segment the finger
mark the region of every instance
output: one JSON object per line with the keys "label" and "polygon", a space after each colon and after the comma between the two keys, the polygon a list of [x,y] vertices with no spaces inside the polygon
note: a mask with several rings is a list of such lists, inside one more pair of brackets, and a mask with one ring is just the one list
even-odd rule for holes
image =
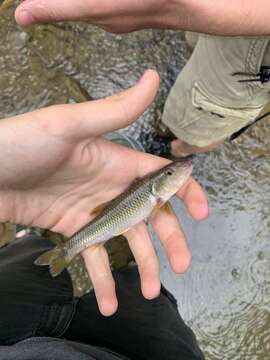
{"label": "finger", "polygon": [[[182,199],[188,211],[192,217],[196,220],[202,220],[208,217],[208,211],[209,213],[207,197],[204,191],[198,182],[191,177],[189,178],[177,193],[177,196]],[[140,153],[140,158],[138,170],[138,177],[143,177],[148,173],[159,169],[169,163],[170,161],[166,159],[159,157],[147,154]]]}
{"label": "finger", "polygon": [[191,216],[196,220],[202,220],[208,217],[208,213],[209,211],[207,198],[201,186],[191,176],[189,179],[178,192],[177,196],[182,199]]}
{"label": "finger", "polygon": [[82,254],[85,261],[86,267],[92,281],[98,305],[100,312],[105,316],[110,316],[114,314],[117,310],[118,304],[116,296],[114,279],[113,279],[109,263],[108,255],[106,251],[102,245],[98,247],[86,249]]}
{"label": "finger", "polygon": [[152,243],[145,223],[142,222],[137,225],[129,230],[125,235],[127,239],[132,252],[135,258],[138,268],[140,275],[142,292],[145,298],[152,299],[158,296],[160,292],[159,264],[157,256]]}
{"label": "finger", "polygon": [[[189,178],[177,193],[177,196],[182,199],[187,209],[192,217],[196,220],[202,220],[208,217],[208,204],[207,197],[204,191],[197,181],[190,177]],[[159,169],[169,163],[170,161],[166,159],[156,156],[142,153],[137,155],[138,159],[138,177],[142,177],[151,172]]]}
{"label": "finger", "polygon": [[[98,25],[103,26],[115,24],[114,28],[124,31],[129,31],[134,30],[138,27],[133,25],[132,20],[139,12],[141,20],[143,19],[147,8],[144,3],[132,2],[124,0],[116,2],[115,1],[93,0],[78,0],[74,1],[58,0],[24,0],[17,8],[15,12],[15,18],[18,24],[22,26],[28,26],[37,23],[48,23],[58,21],[76,21],[80,20],[89,22]],[[148,16],[152,19],[154,14],[148,12]],[[139,21],[139,28],[143,27],[142,21]],[[121,22],[116,20],[121,19]]]}
{"label": "finger", "polygon": [[102,135],[102,134],[123,128],[134,122],[149,106],[153,101],[157,92],[159,84],[159,76],[156,71],[148,69],[136,85],[118,94],[103,99],[88,103],[70,105],[70,116],[78,122],[79,121],[80,128],[77,134],[82,137]]}
{"label": "finger", "polygon": [[[74,141],[86,139],[116,130],[128,126],[133,122],[144,112],[154,99],[159,86],[159,77],[156,71],[152,70],[148,70],[143,76],[137,84],[125,91],[113,96],[100,100],[76,104],[57,105],[32,112],[31,117],[42,129],[46,127],[46,131],[51,133],[54,136],[60,136]],[[27,115],[21,115],[21,119]]]}
{"label": "finger", "polygon": [[172,268],[176,272],[180,273],[185,272],[188,268],[190,264],[191,260],[191,255],[187,243],[185,236],[181,228],[181,226],[174,212],[171,207],[165,207],[167,208],[162,208],[152,216],[150,220],[154,229],[165,249]]}
{"label": "finger", "polygon": [[86,18],[87,14],[91,13],[94,17],[97,8],[99,12],[107,10],[103,7],[105,6],[101,6],[100,1],[94,0],[90,1],[84,0],[76,0],[76,2],[63,0],[25,0],[18,6],[15,12],[15,17],[18,24],[22,26],[26,26],[31,25],[37,23],[45,23],[58,21],[63,20],[81,20]]}

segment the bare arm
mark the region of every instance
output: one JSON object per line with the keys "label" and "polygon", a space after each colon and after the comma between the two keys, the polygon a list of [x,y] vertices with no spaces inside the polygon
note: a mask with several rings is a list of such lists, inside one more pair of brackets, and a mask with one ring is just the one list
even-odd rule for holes
{"label": "bare arm", "polygon": [[26,26],[35,23],[40,23],[63,20],[79,20],[86,21],[113,32],[128,32],[145,28],[165,28],[187,30],[208,33],[228,35],[266,35],[270,34],[270,2],[266,0],[153,0],[72,0],[68,1],[60,0],[25,0],[18,7],[15,14],[18,24]]}

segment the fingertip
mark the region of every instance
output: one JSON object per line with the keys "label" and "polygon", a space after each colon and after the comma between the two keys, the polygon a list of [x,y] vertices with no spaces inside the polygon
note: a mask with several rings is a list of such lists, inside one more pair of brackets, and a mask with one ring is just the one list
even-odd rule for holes
{"label": "fingertip", "polygon": [[200,184],[191,177],[186,183],[180,190],[177,194],[184,202],[187,209],[192,217],[196,220],[203,220],[208,217],[208,213],[209,213],[207,196],[204,191]]}
{"label": "fingertip", "polygon": [[185,273],[188,269],[190,267],[191,261],[192,260],[190,252],[189,252],[185,254],[172,254],[170,258],[170,263],[172,268],[175,273]]}
{"label": "fingertip", "polygon": [[142,293],[145,299],[146,298],[148,300],[152,300],[156,298],[160,295],[160,291],[161,287],[160,281],[153,281],[153,282],[145,284],[142,284]]}
{"label": "fingertip", "polygon": [[145,71],[145,72],[138,82],[137,85],[137,86],[142,87],[143,85],[143,91],[146,91],[147,89],[147,96],[149,97],[148,102],[149,104],[153,101],[155,97],[159,87],[160,79],[159,75],[156,70],[152,69],[149,69]]}
{"label": "fingertip", "polygon": [[145,269],[140,269],[140,265],[139,268],[141,279],[141,287],[142,293],[145,298],[149,300],[151,300],[159,296],[161,287],[159,271],[159,264],[156,257],[155,256],[153,263],[149,262],[148,264],[145,264]]}
{"label": "fingertip", "polygon": [[25,27],[30,25],[34,24],[34,19],[30,11],[28,10],[24,10],[23,8],[21,9],[20,7],[15,10],[15,19],[18,25]]}
{"label": "fingertip", "polygon": [[145,71],[143,75],[140,79],[138,83],[140,84],[150,80],[154,80],[159,82],[160,80],[159,74],[158,74],[156,70],[152,69],[149,69]]}
{"label": "fingertip", "polygon": [[114,315],[118,308],[118,302],[116,298],[112,299],[110,299],[104,298],[100,300],[98,304],[100,312],[103,316],[108,317]]}
{"label": "fingertip", "polygon": [[209,210],[207,201],[201,202],[203,203],[198,204],[198,202],[191,202],[189,205],[189,210],[195,220],[203,220],[207,218],[209,214]]}

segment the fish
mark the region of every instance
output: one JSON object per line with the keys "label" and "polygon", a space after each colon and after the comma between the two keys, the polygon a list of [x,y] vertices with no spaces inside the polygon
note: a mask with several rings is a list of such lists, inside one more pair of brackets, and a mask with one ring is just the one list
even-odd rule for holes
{"label": "fish", "polygon": [[96,212],[97,216],[71,237],[66,243],[58,245],[38,257],[34,263],[39,266],[49,266],[49,270],[52,277],[58,276],[72,261],[76,256],[89,247],[94,247],[102,245],[107,241],[113,237],[125,234],[129,229],[140,222],[149,218],[154,213],[167,203],[172,196],[183,186],[191,174],[192,170],[192,164],[190,160],[172,162],[160,169],[145,176],[133,182],[128,189],[104,206],[99,207]]}

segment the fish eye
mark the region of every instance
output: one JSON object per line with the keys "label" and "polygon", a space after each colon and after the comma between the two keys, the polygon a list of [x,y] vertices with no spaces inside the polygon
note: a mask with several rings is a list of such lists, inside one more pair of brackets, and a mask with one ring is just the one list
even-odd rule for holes
{"label": "fish eye", "polygon": [[171,176],[172,175],[172,171],[170,170],[168,170],[167,173],[168,176]]}

